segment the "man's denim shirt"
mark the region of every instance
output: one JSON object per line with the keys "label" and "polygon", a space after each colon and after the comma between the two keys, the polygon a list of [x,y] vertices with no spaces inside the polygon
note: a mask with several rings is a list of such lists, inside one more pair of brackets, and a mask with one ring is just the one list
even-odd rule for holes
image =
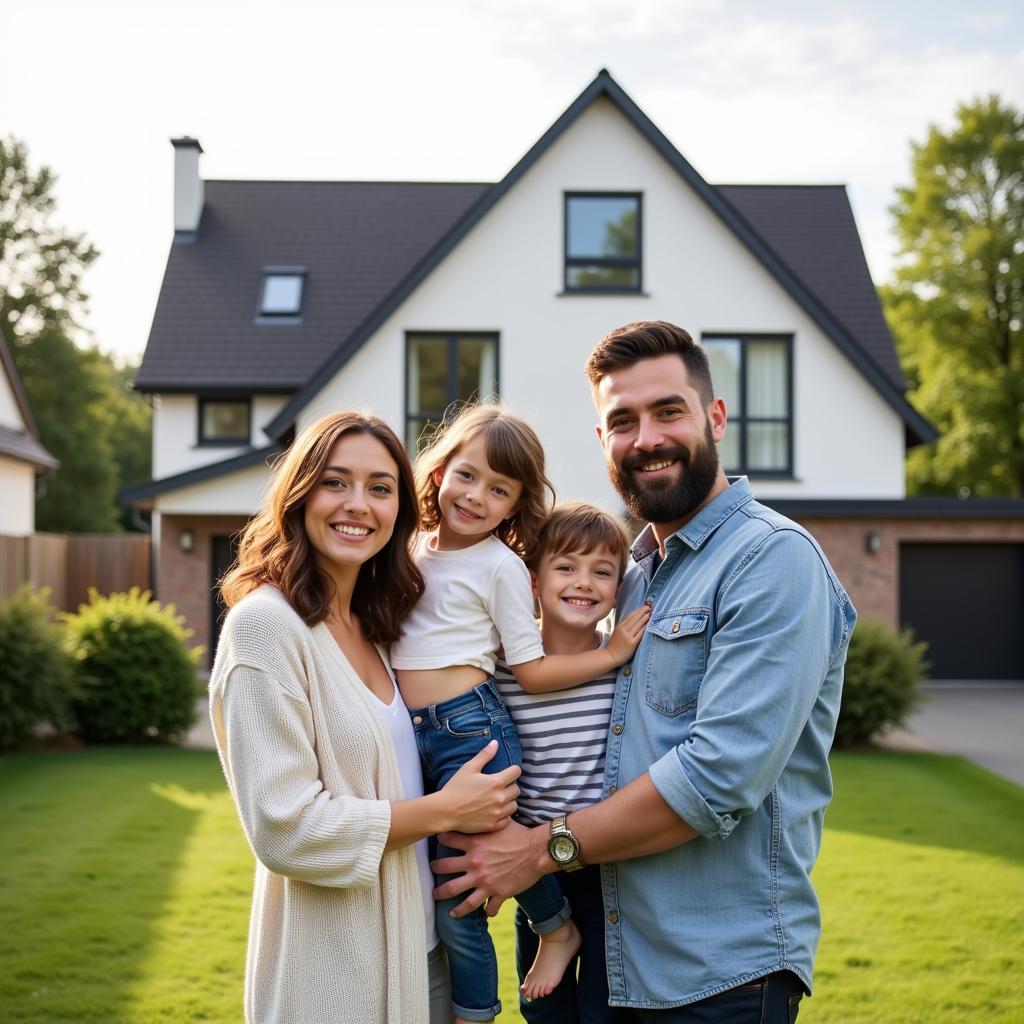
{"label": "man's denim shirt", "polygon": [[650,601],[653,615],[633,660],[619,670],[609,736],[604,796],[649,771],[656,789],[679,816],[700,834],[694,840],[656,855],[602,865],[611,1004],[638,1007],[668,1007],[693,1002],[780,969],[795,971],[810,991],[813,960],[820,931],[819,907],[809,876],[820,847],[824,811],[833,791],[827,758],[839,710],[844,661],[857,613],[815,541],[800,526],[753,500],[746,478],[738,478],[667,541],[662,563],[650,526],[638,537],[620,598],[620,614]]}

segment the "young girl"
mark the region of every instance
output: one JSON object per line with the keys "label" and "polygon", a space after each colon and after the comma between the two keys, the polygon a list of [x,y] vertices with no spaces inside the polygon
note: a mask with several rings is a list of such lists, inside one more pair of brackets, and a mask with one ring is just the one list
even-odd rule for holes
{"label": "young girl", "polygon": [[[518,738],[492,678],[499,646],[519,685],[528,692],[558,690],[599,677],[627,661],[637,646],[650,612],[643,606],[622,621],[605,647],[574,655],[545,656],[534,610],[531,582],[525,563],[554,494],[545,473],[543,448],[529,425],[492,404],[468,407],[438,432],[416,462],[423,531],[416,542],[414,557],[426,583],[424,596],[405,622],[402,638],[392,646],[391,656],[405,703],[410,709],[428,786],[438,788],[493,738],[500,742],[499,753],[486,769],[492,771],[522,760]],[[448,914],[459,898],[438,904],[437,924],[448,955],[456,1022],[491,1021],[501,1008],[497,993],[497,966],[483,908],[458,920]],[[579,949],[580,937],[556,881],[547,877],[517,897],[539,939],[537,957],[522,987],[527,996],[545,996],[556,986]],[[438,857],[451,853],[439,844]]]}

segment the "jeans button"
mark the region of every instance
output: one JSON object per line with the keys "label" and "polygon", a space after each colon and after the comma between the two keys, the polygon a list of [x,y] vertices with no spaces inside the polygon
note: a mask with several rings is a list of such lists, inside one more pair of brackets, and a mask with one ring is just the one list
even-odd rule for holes
{"label": "jeans button", "polygon": [[618,920],[618,914],[614,911],[609,913],[607,919],[609,923],[613,925],[617,924]]}
{"label": "jeans button", "polygon": [[413,716],[412,721],[414,725],[418,725],[422,724],[423,720],[422,716],[416,715],[418,716]]}
{"label": "jeans button", "polygon": [[617,723],[612,726],[612,732],[617,736],[622,734],[623,728],[621,724]]}

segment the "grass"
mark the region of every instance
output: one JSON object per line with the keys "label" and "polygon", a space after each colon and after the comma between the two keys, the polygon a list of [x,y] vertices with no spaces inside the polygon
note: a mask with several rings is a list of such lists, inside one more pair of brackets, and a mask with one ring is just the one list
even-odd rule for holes
{"label": "grass", "polygon": [[[252,866],[214,754],[182,750],[97,748],[72,752],[24,754],[0,759],[0,852],[6,873],[0,895],[0,1017],[5,1023],[238,1021]],[[1021,1022],[1024,1011],[1024,790],[954,757],[883,752],[834,756],[837,797],[829,811],[824,844],[815,879],[824,907],[824,934],[816,971],[816,996],[801,1007],[801,1023]],[[510,911],[507,907],[493,927],[503,973],[504,1021],[517,1021]]]}

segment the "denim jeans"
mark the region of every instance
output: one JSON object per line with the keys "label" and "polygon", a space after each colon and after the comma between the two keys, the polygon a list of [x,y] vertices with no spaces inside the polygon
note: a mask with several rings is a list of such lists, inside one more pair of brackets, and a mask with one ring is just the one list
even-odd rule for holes
{"label": "denim jeans", "polygon": [[675,1008],[650,1010],[636,1009],[629,1011],[633,1016],[626,1019],[643,1024],[794,1024],[805,989],[801,980],[792,972],[783,970],[774,972],[754,982],[728,990],[697,1002]]}
{"label": "denim jeans", "polygon": [[[500,743],[496,755],[483,769],[490,774],[522,761],[519,738],[491,678],[464,694],[426,708],[410,709],[428,792],[439,790],[459,769],[494,738]],[[487,916],[482,907],[463,918],[452,918],[449,913],[465,896],[437,902],[437,929],[447,951],[455,1015],[469,1021],[489,1021],[500,1012],[497,963],[494,948],[487,929]],[[570,918],[568,904],[553,878],[546,876],[515,898],[528,916],[532,928],[539,934],[550,933]],[[443,857],[459,853],[437,843],[436,856]],[[437,876],[438,884],[453,876]]]}
{"label": "denim jeans", "polygon": [[[605,960],[604,937],[605,923],[600,870],[597,865],[589,865],[576,872],[559,872],[553,875],[569,903],[573,921],[580,931],[582,942],[578,960],[578,977],[576,960],[570,965],[557,988],[548,996],[533,1001],[520,997],[520,1012],[527,1024],[628,1024],[632,1019],[629,1011],[608,1005],[609,998]],[[521,983],[535,958],[538,942],[521,909],[517,909],[515,922],[517,971]]]}

